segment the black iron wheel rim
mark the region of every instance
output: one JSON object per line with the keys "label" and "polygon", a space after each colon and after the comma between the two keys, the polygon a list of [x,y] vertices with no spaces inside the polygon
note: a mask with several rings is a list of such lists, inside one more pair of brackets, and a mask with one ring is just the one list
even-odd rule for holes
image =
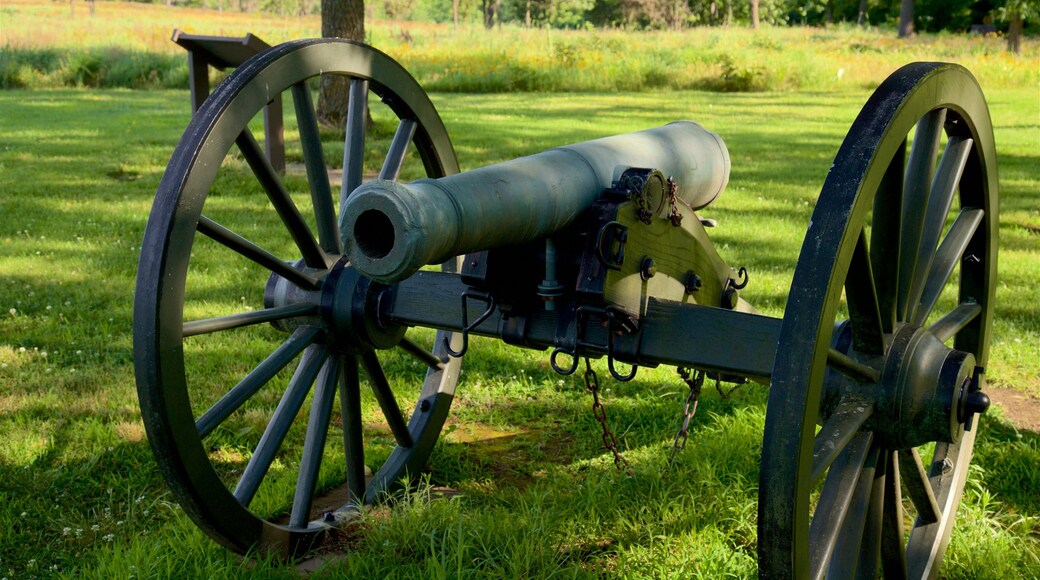
{"label": "black iron wheel rim", "polygon": [[[960,266],[957,305],[976,304],[980,307],[970,322],[956,333],[954,349],[971,353],[982,368],[986,364],[996,276],[997,191],[994,144],[988,111],[978,83],[960,66],[918,62],[900,69],[874,93],[853,125],[840,150],[820,196],[799,258],[778,345],[764,434],[759,513],[759,570],[764,577],[820,577],[837,558],[819,546],[824,545],[810,528],[821,510],[813,510],[813,452],[824,389],[827,372],[832,332],[845,285],[857,272],[854,262],[861,233],[880,210],[874,204],[889,168],[905,149],[906,137],[920,120],[936,111],[945,111],[947,135],[974,139],[960,181],[960,208],[977,207],[985,212],[962,256],[972,255],[978,262]],[[858,563],[868,569],[881,561],[885,577],[935,577],[948,542],[976,435],[974,430],[965,433],[957,444],[937,444],[934,459],[951,459],[938,491],[941,514],[939,524],[913,529],[905,546],[886,525],[902,517],[884,515],[884,501],[860,521],[871,544],[861,542],[857,549],[869,555]],[[886,467],[877,469],[875,473],[898,472],[898,465],[873,442],[864,444]],[[891,558],[895,546],[901,546],[906,567]],[[855,575],[854,566],[844,572],[832,571],[835,576]],[[899,492],[881,487],[882,499]],[[936,463],[930,463],[929,476],[935,471]]]}
{"label": "black iron wheel rim", "polygon": [[[197,112],[175,152],[161,182],[145,234],[136,289],[134,323],[135,359],[140,402],[148,435],[165,478],[184,509],[209,535],[239,553],[255,548],[289,554],[308,548],[329,527],[343,522],[352,508],[348,505],[322,522],[309,520],[303,525],[287,526],[260,518],[238,502],[214,471],[196,427],[198,409],[193,411],[186,384],[183,338],[185,284],[196,228],[214,228],[201,220],[203,205],[220,165],[242,131],[273,94],[289,94],[292,86],[306,87],[306,79],[323,74],[346,75],[381,98],[399,119],[415,120],[413,142],[428,176],[437,177],[459,171],[447,133],[431,102],[413,78],[393,60],[375,49],[344,40],[304,40],[281,45],[254,57],[226,79]],[[444,361],[440,369],[428,372],[408,427],[416,440],[410,449],[396,448],[362,493],[367,504],[398,485],[403,475],[415,476],[426,460],[447,415],[462,361],[444,356],[438,332],[432,357]],[[373,350],[357,357],[322,354],[343,364],[379,365]],[[308,264],[317,279],[337,266],[336,256],[325,251],[324,264]],[[332,242],[311,237],[328,251]],[[317,260],[313,250],[308,261]]]}

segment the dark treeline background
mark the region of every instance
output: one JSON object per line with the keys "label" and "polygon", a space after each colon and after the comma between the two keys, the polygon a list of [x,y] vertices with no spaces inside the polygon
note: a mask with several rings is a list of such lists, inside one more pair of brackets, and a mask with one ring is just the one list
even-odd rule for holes
{"label": "dark treeline background", "polygon": [[[658,0],[365,0],[366,17],[430,22],[481,23],[489,28],[501,24],[562,28],[616,27],[630,29],[677,29],[699,26],[754,26],[755,12],[759,23],[771,25],[821,25],[847,23],[869,26],[897,27],[902,9],[911,4],[913,30],[920,32],[967,32],[974,26],[995,26],[984,30],[1005,32],[1018,21],[1025,20],[1027,25],[1040,13],[1039,0]],[[319,13],[321,0],[152,0],[167,5],[200,7],[241,12],[265,12],[286,15],[302,15]]]}

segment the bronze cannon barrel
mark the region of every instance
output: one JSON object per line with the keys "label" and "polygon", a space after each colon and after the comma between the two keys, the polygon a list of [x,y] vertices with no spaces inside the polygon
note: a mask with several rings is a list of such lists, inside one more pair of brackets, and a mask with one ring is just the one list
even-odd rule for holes
{"label": "bronze cannon barrel", "polygon": [[728,180],[730,165],[728,151],[719,136],[690,121],[677,121],[661,127],[556,148],[541,153],[438,179],[422,179],[406,184],[380,180],[363,184],[349,196],[340,213],[340,225],[346,254],[353,266],[365,276],[386,284],[405,279],[424,265],[440,263],[456,255],[531,241],[551,234],[573,222],[608,188],[616,184],[623,171],[632,167],[657,169],[678,183],[677,199],[694,209],[705,207],[720,195]]}

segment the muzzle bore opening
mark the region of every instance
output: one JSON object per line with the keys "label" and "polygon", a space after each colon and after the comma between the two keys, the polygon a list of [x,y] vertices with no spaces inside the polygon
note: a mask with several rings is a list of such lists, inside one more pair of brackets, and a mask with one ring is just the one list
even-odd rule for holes
{"label": "muzzle bore opening", "polygon": [[370,209],[361,213],[355,222],[353,232],[354,238],[358,247],[365,256],[371,259],[380,259],[386,257],[393,249],[395,241],[395,234],[393,224],[387,215],[377,209]]}

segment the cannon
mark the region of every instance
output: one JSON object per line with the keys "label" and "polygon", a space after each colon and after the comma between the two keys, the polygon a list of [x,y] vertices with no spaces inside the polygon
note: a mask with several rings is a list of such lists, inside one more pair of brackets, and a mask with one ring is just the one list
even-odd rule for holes
{"label": "cannon", "polygon": [[[783,318],[762,315],[740,295],[749,275],[724,263],[708,237],[712,223],[696,213],[721,194],[728,180],[729,156],[721,137],[688,120],[550,151],[461,174],[445,127],[426,94],[401,66],[377,50],[342,40],[292,41],[259,54],[226,78],[192,119],[161,180],[143,241],[134,308],[134,353],[142,415],[156,460],[180,505],[201,528],[231,550],[297,554],[420,473],[448,416],[471,335],[493,337],[517,347],[548,351],[553,370],[574,374],[581,358],[604,358],[613,377],[628,381],[640,368],[667,365],[769,384],[759,490],[758,548],[762,577],[936,576],[951,535],[982,414],[990,404],[983,390],[994,308],[997,254],[997,172],[991,124],[983,94],[970,73],[955,64],[915,63],[896,71],[868,100],[838,151],[808,226]],[[266,159],[249,126],[264,105],[285,92],[292,100],[302,152],[300,171],[281,174]],[[311,78],[338,74],[351,79],[338,192],[332,190],[322,137],[313,107]],[[397,124],[381,162],[366,150],[368,97],[375,94]],[[363,377],[384,431],[374,437],[363,409]],[[292,429],[302,432],[302,449],[283,450]],[[342,441],[328,441],[332,421],[342,432]],[[392,386],[402,367],[416,376]],[[347,491],[330,500],[322,494],[338,485]]]}

